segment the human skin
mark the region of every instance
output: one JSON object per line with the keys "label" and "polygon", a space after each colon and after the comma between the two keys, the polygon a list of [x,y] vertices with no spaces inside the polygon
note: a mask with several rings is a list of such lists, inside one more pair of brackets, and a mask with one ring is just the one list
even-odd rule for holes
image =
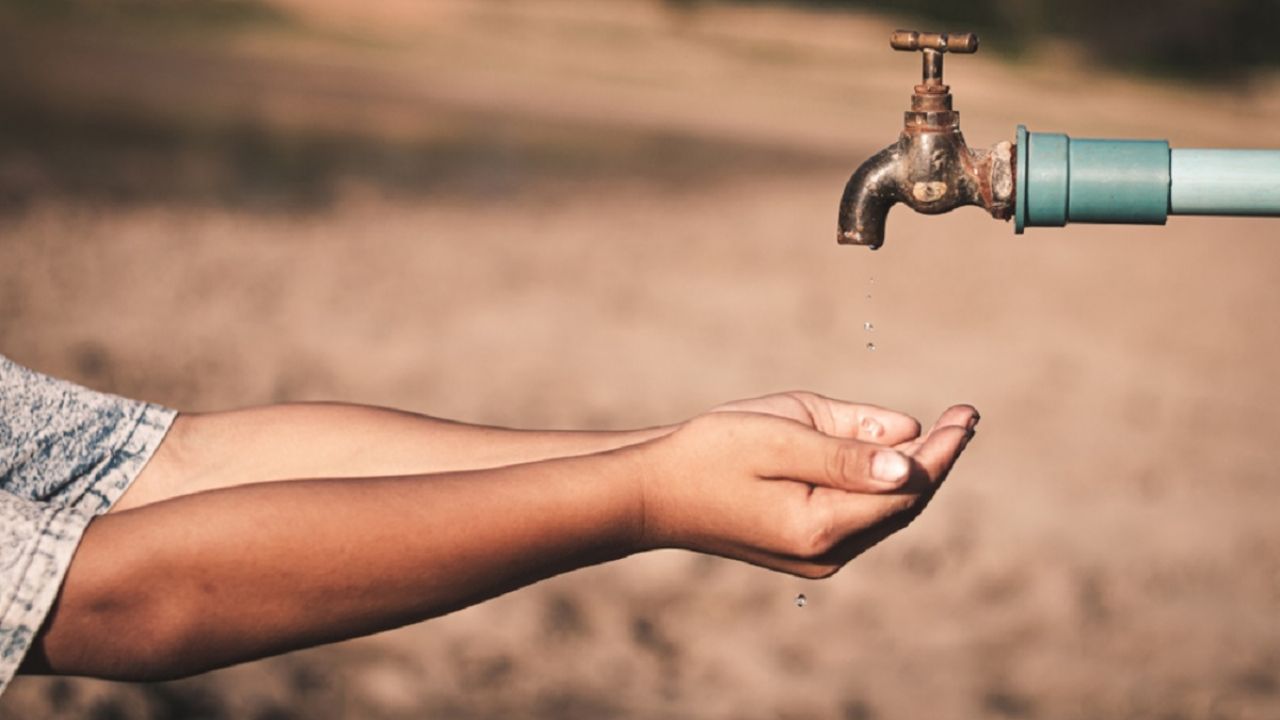
{"label": "human skin", "polygon": [[114,511],[91,523],[23,671],[141,680],[179,677],[303,647],[364,635],[447,613],[559,573],[656,548],[680,548],[727,557],[806,577],[825,577],[914,518],[933,494],[972,435],[978,414],[970,406],[953,406],[922,436],[917,421],[900,413],[799,392],[731,403],[679,425],[619,433],[530,432],[472,426],[387,410],[337,405],[293,405],[178,418],[159,450]]}

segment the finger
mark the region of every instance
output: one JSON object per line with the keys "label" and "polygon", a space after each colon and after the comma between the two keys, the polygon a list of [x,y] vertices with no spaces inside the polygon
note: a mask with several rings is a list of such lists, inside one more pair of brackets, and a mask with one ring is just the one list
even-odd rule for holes
{"label": "finger", "polygon": [[785,554],[772,553],[761,549],[735,546],[727,546],[723,548],[709,548],[702,551],[722,557],[743,562],[770,570],[808,579],[821,579],[833,576],[844,563],[837,564],[826,560],[809,560]]}
{"label": "finger", "polygon": [[807,577],[827,577],[858,555],[909,524],[924,510],[933,494],[932,490],[921,494],[900,493],[884,495],[850,493],[825,487],[816,487],[806,496],[785,497],[776,493],[768,504],[776,510],[759,519],[759,527],[777,526],[778,509],[803,503],[803,509],[797,508],[791,522],[784,523],[790,530],[747,543],[723,539],[709,539],[701,544],[699,550],[742,560],[769,568]]}
{"label": "finger", "polygon": [[835,534],[843,537],[869,530],[902,516],[904,520],[901,526],[889,526],[881,538],[901,528],[919,513],[948,474],[959,456],[967,445],[973,434],[966,426],[948,425],[933,431],[911,457],[913,469],[909,481],[900,485],[896,492],[876,496],[858,495],[815,489],[811,501],[815,503],[826,503],[832,516]]}
{"label": "finger", "polygon": [[973,431],[966,426],[951,425],[932,431],[927,438],[911,456],[917,469],[923,473],[929,484],[936,486],[944,480],[973,435]]}
{"label": "finger", "polygon": [[966,404],[958,404],[950,407],[942,413],[925,435],[903,443],[894,444],[895,448],[907,455],[914,455],[927,440],[931,434],[945,427],[959,426],[972,430],[977,426],[980,419],[979,413],[973,406]]}
{"label": "finger", "polygon": [[787,423],[785,429],[781,425],[776,429],[779,434],[776,449],[763,459],[760,474],[766,478],[794,480],[847,492],[868,493],[890,492],[900,487],[910,478],[912,463],[907,457],[895,450],[880,445],[828,436],[797,423]]}
{"label": "finger", "polygon": [[838,568],[911,523],[926,507],[973,436],[972,426],[976,423],[977,414],[970,406],[957,406],[947,410],[911,456],[913,469],[910,479],[895,492],[875,495],[849,493],[827,488],[815,488],[810,497],[810,503],[820,509],[819,514],[830,518],[831,549],[819,555],[805,558],[807,567]]}
{"label": "finger", "polygon": [[964,427],[971,430],[975,428],[980,418],[979,414],[976,408],[968,404],[958,404],[950,407],[945,410],[930,429],[930,433],[945,427],[955,426]]}
{"label": "finger", "polygon": [[[731,542],[701,549],[712,553],[743,560],[750,563],[806,577],[828,577],[851,560],[909,524],[927,506],[928,496],[859,495],[823,488],[816,488],[813,496],[829,495],[833,505],[848,504],[844,527],[833,526],[824,543],[806,543],[800,547],[793,547],[784,543],[747,545]],[[898,497],[898,502],[881,502]],[[838,524],[841,518],[832,518]]]}
{"label": "finger", "polygon": [[910,511],[892,517],[863,531],[848,536],[825,554],[806,560],[810,565],[825,568],[839,568],[909,525],[923,510],[928,501],[923,501]]}
{"label": "finger", "polygon": [[[856,527],[828,552],[818,557],[810,558],[811,562],[826,566],[841,566],[909,525],[924,512],[936,494],[938,486],[936,485],[923,492],[912,496],[913,500],[903,507],[891,508],[891,512],[883,514],[878,520],[860,529]],[[863,496],[869,500],[879,500],[883,498]]]}
{"label": "finger", "polygon": [[[842,565],[906,527],[922,513],[936,493],[937,485],[920,492],[902,492],[879,495],[856,495],[847,493],[822,499],[831,505],[831,514],[834,519],[834,534],[838,539],[829,551],[807,559],[825,566]],[[815,500],[818,495],[838,492],[819,488],[814,491]]]}
{"label": "finger", "polygon": [[874,405],[848,402],[810,393],[803,393],[800,398],[814,419],[816,428],[829,435],[889,445],[893,445],[907,441],[919,436],[921,429],[919,421],[907,414]]}
{"label": "finger", "polygon": [[854,405],[851,410],[856,414],[858,424],[855,439],[886,445],[895,445],[919,437],[921,430],[921,423],[912,416],[892,410],[870,405]]}
{"label": "finger", "polygon": [[832,537],[838,541],[885,522],[888,518],[907,512],[920,501],[922,493],[898,492],[876,495],[847,493],[824,488],[815,488],[809,501],[816,506],[825,506],[825,514],[831,518]]}

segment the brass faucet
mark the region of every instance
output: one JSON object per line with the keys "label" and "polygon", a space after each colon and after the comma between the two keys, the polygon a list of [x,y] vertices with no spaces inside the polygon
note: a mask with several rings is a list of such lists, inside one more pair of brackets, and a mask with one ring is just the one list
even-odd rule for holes
{"label": "brass faucet", "polygon": [[846,187],[840,204],[837,241],[842,244],[864,245],[875,249],[883,244],[885,222],[890,206],[900,201],[920,213],[939,214],[967,204],[983,207],[996,219],[1009,219],[1014,209],[1013,145],[1005,140],[986,150],[969,150],[959,127],[959,113],[953,110],[949,86],[943,83],[943,57],[946,52],[971,54],[978,50],[978,37],[973,33],[952,34],[895,30],[889,43],[894,50],[923,52],[922,83],[914,87],[910,109],[904,113],[904,128],[897,141],[871,157],[854,172]]}

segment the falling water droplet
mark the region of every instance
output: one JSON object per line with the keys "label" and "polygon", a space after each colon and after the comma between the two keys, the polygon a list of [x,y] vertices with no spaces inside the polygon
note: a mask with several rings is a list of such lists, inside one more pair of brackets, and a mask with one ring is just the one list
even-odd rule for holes
{"label": "falling water droplet", "polygon": [[875,328],[872,322],[866,321],[864,324],[864,330],[868,332],[873,332]]}
{"label": "falling water droplet", "polygon": [[876,346],[874,342],[868,342],[866,345],[866,349],[869,351],[874,351],[876,350]]}
{"label": "falling water droplet", "polygon": [[797,595],[795,599],[795,603],[797,607],[804,607],[807,603],[807,599],[805,594],[802,593]]}

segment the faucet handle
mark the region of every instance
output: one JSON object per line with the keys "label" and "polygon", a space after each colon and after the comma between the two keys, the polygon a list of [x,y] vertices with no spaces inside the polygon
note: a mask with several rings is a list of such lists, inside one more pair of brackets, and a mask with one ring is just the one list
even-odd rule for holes
{"label": "faucet handle", "polygon": [[902,51],[933,50],[940,52],[947,52],[969,54],[976,52],[979,46],[979,39],[976,33],[931,33],[912,30],[897,30],[891,34],[890,44],[893,49]]}
{"label": "faucet handle", "polygon": [[893,49],[903,51],[921,50],[923,56],[922,75],[922,84],[916,87],[917,94],[937,95],[948,93],[948,88],[943,82],[943,54],[947,52],[970,54],[977,52],[979,43],[978,36],[974,33],[930,33],[911,30],[897,30],[891,34],[890,44]]}

